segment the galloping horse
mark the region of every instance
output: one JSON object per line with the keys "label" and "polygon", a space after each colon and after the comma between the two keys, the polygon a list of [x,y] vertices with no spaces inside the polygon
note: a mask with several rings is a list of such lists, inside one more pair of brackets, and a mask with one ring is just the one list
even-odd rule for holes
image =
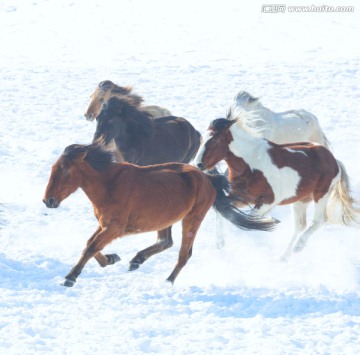
{"label": "galloping horse", "polygon": [[189,163],[195,155],[200,145],[201,135],[186,119],[172,116],[152,119],[149,113],[137,105],[131,97],[125,96],[120,97],[112,97],[104,104],[100,113],[97,117],[97,127],[94,136],[94,141],[98,140],[105,145],[109,145],[114,140],[117,149],[125,161],[139,165],[147,165],[174,162]]}
{"label": "galloping horse", "polygon": [[[142,97],[132,93],[133,88],[129,86],[123,87],[119,86],[108,80],[106,80],[99,83],[98,86],[94,92],[90,97],[91,100],[87,109],[84,115],[87,120],[92,121],[97,117],[101,110],[102,104],[106,102],[110,97],[116,97],[129,96],[133,98],[139,107],[143,101]],[[154,118],[169,116],[171,116],[171,112],[168,110],[159,106],[153,105],[140,106]]]}
{"label": "galloping horse", "polygon": [[[319,124],[317,117],[304,109],[281,112],[276,113],[265,107],[261,103],[258,98],[254,97],[245,91],[241,91],[234,97],[234,102],[229,109],[227,115],[227,119],[234,119],[247,120],[246,125],[255,129],[262,137],[278,144],[301,142],[316,142],[329,148],[330,144]],[[241,115],[243,111],[253,113],[255,115]]]}
{"label": "galloping horse", "polygon": [[[244,120],[217,119],[212,122],[209,128],[209,137],[203,143],[195,160],[195,165],[202,170],[209,169],[222,160],[226,161],[229,171],[229,178],[232,188],[232,194],[238,198],[239,202],[238,206],[253,205],[254,214],[265,214],[277,205],[292,204],[295,227],[293,237],[282,259],[287,259],[292,251],[298,252],[302,250],[311,234],[327,221],[334,223],[360,225],[360,209],[355,206],[357,202],[350,197],[348,177],[344,167],[332,154],[328,149],[315,143],[295,143],[278,145],[263,138],[252,128],[247,127]],[[306,209],[312,200],[315,206],[313,221],[308,228],[306,226]],[[224,238],[219,233],[216,238]]]}
{"label": "galloping horse", "polygon": [[151,231],[158,231],[158,242],[138,253],[130,262],[130,270],[136,269],[149,257],[170,247],[164,235],[164,231],[175,222],[182,220],[182,241],[177,264],[167,280],[173,283],[178,274],[191,256],[193,243],[197,232],[208,210],[212,206],[238,227],[248,229],[270,230],[275,226],[272,220],[262,218],[247,216],[233,206],[230,198],[223,193],[228,189],[228,180],[222,175],[207,175],[192,166],[179,163],[172,163],[142,167],[127,163],[115,163],[113,154],[97,144],[68,146],[53,167],[43,200],[48,208],[57,208],[63,200],[80,187],[93,204],[95,215],[99,223],[97,230],[88,241],[79,261],[66,277],[63,286],[72,287],[88,260],[93,257],[104,267],[121,260],[116,254],[102,255],[100,252],[105,246],[118,237]]}

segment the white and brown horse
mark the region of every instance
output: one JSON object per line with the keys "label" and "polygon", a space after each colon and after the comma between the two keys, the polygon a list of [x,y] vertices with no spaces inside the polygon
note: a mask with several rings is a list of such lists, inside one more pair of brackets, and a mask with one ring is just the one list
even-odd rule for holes
{"label": "white and brown horse", "polygon": [[96,119],[100,112],[102,107],[102,104],[107,102],[109,98],[114,97],[119,97],[126,96],[130,97],[135,104],[140,107],[150,115],[154,118],[164,117],[171,116],[171,112],[165,108],[155,105],[142,105],[143,101],[142,97],[133,93],[132,90],[133,90],[131,86],[122,87],[108,80],[106,80],[99,83],[97,87],[93,93],[90,97],[90,102],[86,111],[84,115],[88,121],[92,121]]}
{"label": "white and brown horse", "polygon": [[[286,259],[293,251],[298,252],[302,250],[310,236],[327,221],[334,223],[360,225],[360,209],[356,207],[356,202],[350,197],[348,177],[343,165],[335,159],[331,152],[325,147],[315,143],[296,143],[279,145],[265,139],[244,124],[245,120],[239,120],[217,119],[212,122],[209,128],[209,137],[205,139],[195,159],[195,165],[202,170],[213,168],[220,160],[225,160],[229,170],[229,178],[232,188],[232,194],[236,195],[239,201],[239,205],[252,205],[254,213],[265,214],[275,206],[291,204],[293,208],[294,224],[294,234],[283,258]],[[315,207],[313,219],[310,225],[306,226],[306,211],[310,202],[314,202]],[[217,233],[220,243],[223,236]]]}

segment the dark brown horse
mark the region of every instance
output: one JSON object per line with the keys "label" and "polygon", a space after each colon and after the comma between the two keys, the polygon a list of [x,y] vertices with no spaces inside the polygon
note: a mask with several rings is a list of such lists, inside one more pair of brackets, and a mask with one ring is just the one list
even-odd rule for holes
{"label": "dark brown horse", "polygon": [[[108,80],[106,80],[99,83],[98,86],[94,92],[90,97],[90,102],[88,107],[84,115],[87,120],[92,121],[97,117],[101,110],[102,104],[106,102],[111,97],[117,97],[128,96],[132,98],[138,107],[143,104],[143,98],[137,95],[132,92],[132,87],[128,86],[122,87]],[[140,106],[154,118],[169,116],[171,116],[171,112],[165,108],[159,106],[153,105]]]}
{"label": "dark brown horse", "polygon": [[[195,164],[202,170],[211,168],[221,160],[225,160],[229,170],[229,178],[232,188],[232,193],[241,201],[238,205],[248,204],[253,205],[255,214],[264,214],[277,205],[292,204],[295,228],[293,237],[284,255],[285,260],[292,251],[298,252],[302,250],[311,234],[327,221],[335,223],[360,225],[359,209],[354,205],[358,204],[350,197],[348,178],[344,166],[336,160],[330,151],[325,147],[315,143],[296,143],[279,145],[260,137],[255,131],[244,124],[245,120],[238,120],[217,119],[212,122],[209,128],[209,137],[205,140],[195,160]],[[312,200],[315,206],[313,221],[306,229],[306,210]]]}
{"label": "dark brown horse", "polygon": [[200,145],[200,134],[186,119],[172,116],[159,118],[155,120],[144,110],[138,107],[132,98],[125,96],[121,97],[112,97],[106,102],[97,118],[97,126],[93,141],[100,140],[104,145],[108,145],[114,140],[117,149],[125,161],[143,166],[146,165],[174,162],[189,163],[195,155]]}
{"label": "dark brown horse", "polygon": [[191,256],[193,243],[199,227],[208,210],[212,206],[239,228],[269,230],[274,227],[274,222],[268,219],[247,216],[237,209],[225,193],[229,184],[223,175],[206,175],[194,167],[185,164],[173,163],[143,167],[127,163],[114,163],[114,155],[96,144],[87,146],[75,145],[68,146],[53,167],[43,201],[50,208],[57,208],[63,200],[80,187],[93,204],[95,215],[99,223],[97,230],[89,240],[79,261],[66,277],[64,286],[72,287],[88,260],[94,257],[103,268],[121,259],[116,255],[103,255],[99,252],[115,238],[151,231],[158,231],[158,239],[157,243],[139,252],[130,262],[130,270],[134,270],[149,257],[170,247],[165,230],[177,221],[182,220],[182,241],[177,264],[167,280],[173,283],[178,274]]}

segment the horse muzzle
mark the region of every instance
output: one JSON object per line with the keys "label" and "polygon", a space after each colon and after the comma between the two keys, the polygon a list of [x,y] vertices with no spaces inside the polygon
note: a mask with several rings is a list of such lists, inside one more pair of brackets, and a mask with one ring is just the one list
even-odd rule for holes
{"label": "horse muzzle", "polygon": [[55,208],[59,207],[60,203],[55,197],[50,197],[46,199],[43,199],[43,201],[45,204],[47,208]]}
{"label": "horse muzzle", "polygon": [[92,113],[85,113],[84,115],[87,121],[93,121],[95,119],[95,115]]}

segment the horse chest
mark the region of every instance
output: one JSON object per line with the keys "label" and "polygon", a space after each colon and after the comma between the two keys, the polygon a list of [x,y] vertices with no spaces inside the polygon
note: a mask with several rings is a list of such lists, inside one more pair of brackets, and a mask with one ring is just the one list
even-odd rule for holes
{"label": "horse chest", "polygon": [[262,172],[258,170],[252,172],[249,170],[244,173],[238,176],[229,179],[231,183],[233,193],[241,200],[247,203],[255,205],[255,208],[260,208],[264,204],[273,204],[275,197],[273,191],[267,180],[264,176]]}

